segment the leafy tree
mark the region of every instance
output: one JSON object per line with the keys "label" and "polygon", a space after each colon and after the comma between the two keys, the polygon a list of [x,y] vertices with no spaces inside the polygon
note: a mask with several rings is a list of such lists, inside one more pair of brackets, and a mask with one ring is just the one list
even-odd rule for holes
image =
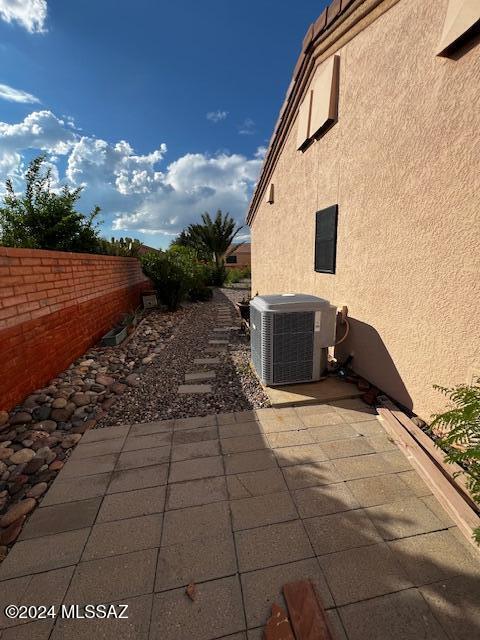
{"label": "leafy tree", "polygon": [[[480,504],[480,378],[476,385],[468,386],[462,385],[452,388],[434,387],[439,390],[453,403],[452,408],[441,414],[435,415],[430,427],[431,429],[440,426],[445,435],[435,443],[447,452],[445,460],[449,462],[456,462],[465,468],[468,473],[468,487],[474,501]],[[476,542],[480,545],[480,528],[476,528],[473,533]]]}
{"label": "leafy tree", "polygon": [[200,242],[196,236],[192,236],[190,229],[193,225],[191,225],[186,229],[182,230],[175,240],[171,243],[170,247],[185,247],[194,250],[198,260],[208,263],[213,261],[213,255],[210,249],[206,248],[204,244]]}
{"label": "leafy tree", "polygon": [[0,244],[5,246],[83,252],[93,252],[98,249],[99,233],[97,220],[100,210],[98,206],[87,216],[75,210],[75,205],[81,194],[81,187],[72,190],[65,186],[57,193],[51,189],[51,170],[42,171],[45,160],[43,155],[32,160],[26,173],[26,186],[24,195],[18,196],[15,192],[11,180],[7,178],[4,206],[0,208]]}
{"label": "leafy tree", "polygon": [[128,257],[138,257],[142,243],[137,239],[133,239],[129,237],[117,239],[112,237],[110,241],[104,238],[99,239],[99,247],[98,252],[103,254],[110,255]]}
{"label": "leafy tree", "polygon": [[213,220],[208,212],[201,215],[202,223],[190,224],[180,235],[175,243],[192,248],[197,252],[199,259],[213,260],[215,264],[215,284],[222,285],[225,280],[226,274],[225,265],[225,259],[233,250],[232,244],[234,239],[243,227],[236,228],[236,223],[229,213],[224,214],[219,209]]}

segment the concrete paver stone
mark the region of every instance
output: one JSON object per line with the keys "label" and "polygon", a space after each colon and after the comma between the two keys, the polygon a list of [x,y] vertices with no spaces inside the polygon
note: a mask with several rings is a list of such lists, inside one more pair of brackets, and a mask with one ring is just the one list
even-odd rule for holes
{"label": "concrete paver stone", "polygon": [[184,638],[191,640],[209,640],[242,631],[245,627],[241,592],[238,577],[232,576],[196,585],[196,598],[192,603],[185,595],[184,588],[155,594],[152,612],[152,621],[150,635],[151,640],[179,640],[179,630]]}
{"label": "concrete paver stone", "polygon": [[[354,397],[314,406],[268,408],[97,429],[87,432],[25,525],[19,539],[0,566],[0,610],[7,604],[45,604],[128,603],[129,620],[39,620],[30,622],[0,618],[1,640],[88,640],[93,637],[122,640],[260,640],[274,601],[284,607],[281,589],[286,582],[311,578],[317,586],[335,640],[408,640],[412,638],[469,640],[480,635],[480,561],[434,496],[386,434],[375,410]],[[211,351],[226,351],[228,341],[219,337],[225,327],[217,326]],[[186,381],[215,376],[215,369],[186,375]],[[219,358],[195,358],[195,364],[211,367],[223,361]],[[184,587],[193,581],[197,593],[191,601]],[[219,325],[237,322],[227,314],[220,314]]]}

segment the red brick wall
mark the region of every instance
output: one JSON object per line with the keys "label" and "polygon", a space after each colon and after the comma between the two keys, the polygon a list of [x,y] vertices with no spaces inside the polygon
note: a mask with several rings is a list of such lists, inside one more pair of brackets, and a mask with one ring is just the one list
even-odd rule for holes
{"label": "red brick wall", "polygon": [[0,247],[0,409],[10,409],[27,394],[46,383],[94,344],[112,326],[122,313],[132,310],[140,304],[140,292],[149,285],[137,259],[108,256]]}

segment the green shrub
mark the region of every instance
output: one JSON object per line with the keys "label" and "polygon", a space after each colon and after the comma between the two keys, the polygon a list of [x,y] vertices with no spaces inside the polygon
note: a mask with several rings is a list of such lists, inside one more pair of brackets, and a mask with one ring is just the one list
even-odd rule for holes
{"label": "green shrub", "polygon": [[210,299],[213,295],[213,291],[209,287],[211,280],[212,270],[210,265],[201,263],[194,260],[193,262],[192,275],[192,281],[188,295],[191,301],[205,301]]}
{"label": "green shrub", "polygon": [[188,295],[190,300],[195,301],[193,302],[200,301],[206,301],[212,298],[213,292],[211,288],[207,286],[201,286],[199,287],[195,287],[191,289]]}
{"label": "green shrub", "polygon": [[99,243],[99,230],[97,220],[101,210],[96,206],[90,214],[84,215],[75,209],[82,190],[81,186],[72,190],[65,186],[57,191],[52,188],[51,168],[44,169],[45,156],[41,155],[31,161],[25,176],[25,193],[19,196],[15,191],[11,180],[7,179],[3,204],[0,208],[0,244],[4,246],[79,252],[97,252]]}
{"label": "green shrub", "polygon": [[226,276],[226,283],[229,284],[237,283],[246,278],[250,278],[251,274],[251,269],[247,265],[246,267],[236,268],[237,267],[228,269]]}
{"label": "green shrub", "polygon": [[187,247],[174,245],[164,252],[150,252],[141,258],[143,271],[152,281],[157,291],[159,300],[170,310],[174,311],[187,296],[193,301],[202,300],[208,300],[212,295],[212,291],[208,288],[211,271],[209,266],[199,262],[194,251]]}
{"label": "green shrub", "polygon": [[246,278],[251,278],[251,267],[247,266],[246,266],[241,269],[242,273],[242,280],[243,278],[248,279]]}
{"label": "green shrub", "polygon": [[232,269],[228,269],[228,270],[226,278],[226,283],[230,284],[237,283],[241,280],[243,276],[242,274],[242,270],[238,268],[230,268]]}
{"label": "green shrub", "polygon": [[165,252],[151,252],[145,255],[141,258],[142,268],[145,274],[153,283],[158,295],[159,300],[171,311],[176,310],[189,291],[191,284],[191,276],[189,266],[184,256],[176,252],[169,250]]}
{"label": "green shrub", "polygon": [[[469,475],[468,487],[474,501],[480,502],[480,378],[476,385],[468,386],[462,385],[452,388],[434,387],[443,393],[453,404],[452,408],[441,414],[436,414],[429,428],[433,429],[440,427],[441,431],[447,434],[436,441],[437,445],[447,452],[445,461],[458,463],[465,468]],[[480,528],[476,528],[473,533],[474,539],[480,545]]]}

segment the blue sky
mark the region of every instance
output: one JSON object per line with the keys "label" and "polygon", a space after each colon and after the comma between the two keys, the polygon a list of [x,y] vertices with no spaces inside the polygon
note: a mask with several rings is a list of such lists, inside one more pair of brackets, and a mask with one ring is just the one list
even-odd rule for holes
{"label": "blue sky", "polygon": [[199,218],[202,211],[222,208],[242,222],[278,112],[284,97],[306,28],[322,11],[325,1],[247,0],[237,3],[221,0],[179,0],[175,2],[144,0],[0,0],[0,190],[9,175],[20,190],[27,160],[41,152],[46,153],[57,184],[85,185],[78,209],[86,212],[96,203],[102,208],[104,235],[132,235],[153,246],[165,246],[187,224]]}

